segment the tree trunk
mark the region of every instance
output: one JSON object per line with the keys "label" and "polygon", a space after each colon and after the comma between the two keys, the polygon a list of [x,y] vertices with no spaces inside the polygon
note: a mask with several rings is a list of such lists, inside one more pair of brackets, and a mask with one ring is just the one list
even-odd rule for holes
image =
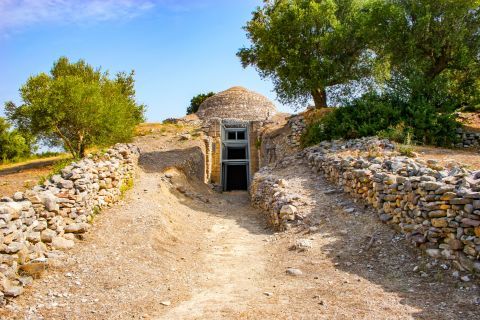
{"label": "tree trunk", "polygon": [[78,150],[78,154],[79,158],[81,158],[85,157],[86,150],[84,140],[84,136],[82,132],[80,135],[79,133]]}
{"label": "tree trunk", "polygon": [[79,148],[79,158],[81,158],[85,157],[86,153],[85,146],[84,144],[81,144]]}
{"label": "tree trunk", "polygon": [[326,108],[327,106],[327,96],[325,88],[317,88],[311,92],[314,102],[316,110],[317,109]]}

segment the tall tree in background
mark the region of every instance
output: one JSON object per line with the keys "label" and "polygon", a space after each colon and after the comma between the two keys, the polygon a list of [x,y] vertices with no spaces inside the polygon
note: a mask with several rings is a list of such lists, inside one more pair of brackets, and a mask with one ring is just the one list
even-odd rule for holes
{"label": "tall tree in background", "polygon": [[371,36],[378,41],[372,42],[373,48],[381,58],[389,60],[391,66],[394,89],[400,93],[403,89],[412,99],[424,99],[435,105],[439,110],[450,104],[456,109],[463,104],[478,103],[480,89],[478,85],[480,56],[480,0],[378,0],[370,8],[370,24]]}
{"label": "tall tree in background", "polygon": [[23,105],[17,106],[11,102],[6,102],[5,107],[8,118],[14,122],[19,130],[37,136],[53,146],[62,146],[75,157],[83,157],[87,147],[95,145],[106,145],[118,142],[128,141],[133,135],[135,125],[143,121],[144,117],[145,106],[136,103],[135,98],[133,71],[129,74],[119,73],[111,80],[108,74],[92,67],[82,60],[72,64],[67,58],[63,57],[54,63],[49,75],[44,73],[30,77],[20,90]]}
{"label": "tall tree in background", "polygon": [[216,94],[213,92],[208,92],[210,93],[203,94],[199,94],[195,96],[191,99],[190,104],[187,108],[187,115],[190,114],[196,113],[198,110],[201,104],[207,99]]}
{"label": "tall tree in background", "polygon": [[368,18],[363,8],[367,0],[265,0],[264,5],[255,11],[252,18],[244,28],[251,43],[250,47],[240,49],[237,54],[244,67],[254,66],[263,78],[271,78],[280,101],[291,104],[303,104],[312,98],[317,108],[327,107],[327,88],[368,77],[372,71],[372,53],[367,50],[368,34],[364,28],[364,20]]}

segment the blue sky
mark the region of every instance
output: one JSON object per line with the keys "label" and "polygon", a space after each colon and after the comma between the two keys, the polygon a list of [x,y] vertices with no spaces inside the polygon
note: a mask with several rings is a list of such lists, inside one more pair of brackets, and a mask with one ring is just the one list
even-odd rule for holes
{"label": "blue sky", "polygon": [[[30,75],[49,71],[54,61],[61,56],[66,56],[72,60],[83,59],[94,66],[101,66],[111,72],[135,70],[137,99],[148,106],[147,117],[149,121],[159,121],[169,117],[183,116],[190,100],[195,94],[211,91],[217,92],[236,85],[241,85],[275,99],[271,82],[262,80],[253,68],[243,69],[235,54],[240,47],[248,45],[243,26],[261,0],[64,0],[0,0],[0,102],[11,100],[19,102],[18,89]],[[281,111],[292,112],[289,108],[274,101]]]}

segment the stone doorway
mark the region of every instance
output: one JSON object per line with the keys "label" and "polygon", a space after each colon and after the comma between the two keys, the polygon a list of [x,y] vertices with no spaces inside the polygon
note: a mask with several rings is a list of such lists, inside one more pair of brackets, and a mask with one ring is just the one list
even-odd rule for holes
{"label": "stone doorway", "polygon": [[237,123],[234,125],[223,125],[221,138],[222,144],[222,153],[221,157],[222,161],[222,185],[224,191],[243,190],[247,190],[249,183],[249,163],[250,153],[249,149],[248,128]]}

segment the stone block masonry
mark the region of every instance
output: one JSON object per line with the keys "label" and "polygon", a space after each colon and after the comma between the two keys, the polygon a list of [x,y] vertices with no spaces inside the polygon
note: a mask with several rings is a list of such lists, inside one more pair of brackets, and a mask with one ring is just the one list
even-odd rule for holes
{"label": "stone block masonry", "polygon": [[136,146],[128,144],[119,144],[100,155],[90,156],[69,165],[61,170],[61,174],[54,175],[44,183],[24,192],[17,192],[11,197],[4,197],[0,199],[0,303],[6,297],[14,297],[21,294],[24,286],[29,284],[46,267],[49,257],[54,255],[55,250],[64,250],[72,248],[75,244],[75,240],[87,231],[94,216],[98,211],[115,203],[130,183],[138,163],[139,151]]}
{"label": "stone block masonry", "polygon": [[459,142],[455,145],[455,147],[462,148],[476,148],[480,147],[480,132],[470,132],[464,129],[460,128],[458,129],[457,130],[457,138]]}
{"label": "stone block masonry", "polygon": [[[376,209],[380,220],[391,225],[400,232],[404,233],[413,244],[425,250],[427,254],[434,258],[450,259],[457,269],[480,273],[480,172],[473,172],[459,167],[443,168],[433,161],[423,161],[400,156],[383,149],[390,143],[370,138],[343,142],[324,142],[305,151],[312,169],[316,172],[323,174],[328,180],[341,187],[345,192],[368,203]],[[377,149],[382,151],[378,156],[349,156],[335,151],[349,149],[370,151],[372,145],[377,144]]]}
{"label": "stone block masonry", "polygon": [[[432,258],[449,260],[458,270],[474,273],[480,272],[480,171],[475,172],[459,167],[443,168],[434,161],[426,161],[399,156],[393,149],[393,144],[388,141],[374,138],[365,138],[356,140],[325,142],[304,150],[302,156],[307,158],[313,172],[320,174],[352,196],[376,209],[379,220],[390,225],[399,232],[403,233],[412,244],[422,249]],[[282,188],[282,181],[274,176],[274,171],[260,171],[256,176],[251,188],[252,202],[267,211],[272,225],[279,227],[290,224],[292,219],[299,219],[295,211],[295,206],[287,188]]]}

